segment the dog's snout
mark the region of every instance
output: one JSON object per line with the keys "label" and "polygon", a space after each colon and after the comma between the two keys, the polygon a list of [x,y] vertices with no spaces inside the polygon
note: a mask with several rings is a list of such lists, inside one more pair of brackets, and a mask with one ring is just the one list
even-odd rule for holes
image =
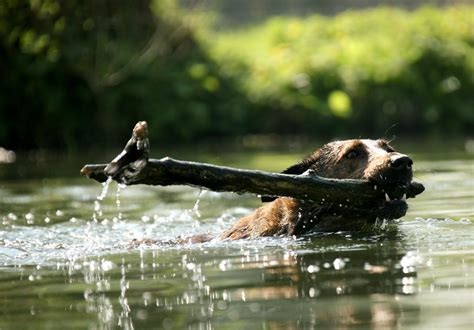
{"label": "dog's snout", "polygon": [[390,167],[395,170],[399,170],[410,169],[413,163],[412,159],[405,155],[395,155],[397,156],[392,156],[390,159]]}

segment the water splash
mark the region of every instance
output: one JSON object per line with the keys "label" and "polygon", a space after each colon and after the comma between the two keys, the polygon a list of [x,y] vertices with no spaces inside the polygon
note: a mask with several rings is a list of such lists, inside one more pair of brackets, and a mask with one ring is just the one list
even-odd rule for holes
{"label": "water splash", "polygon": [[[198,194],[197,199],[192,209],[191,210],[192,215],[190,216],[193,218],[193,227],[199,227],[200,225],[198,219],[201,218],[201,214],[199,210],[199,206],[201,199],[205,192],[205,190],[200,189]],[[195,217],[192,216],[193,214]]]}
{"label": "water splash", "polygon": [[381,230],[385,230],[388,224],[387,220],[385,218],[381,219],[377,217],[375,223],[374,222],[374,227]]}
{"label": "water splash", "polygon": [[115,201],[117,212],[117,217],[114,217],[113,220],[115,222],[122,220],[121,204],[120,197],[121,190],[125,189],[127,185],[119,183],[118,185],[117,183],[117,188],[115,197]]}
{"label": "water splash", "polygon": [[98,218],[102,216],[103,212],[101,206],[101,202],[106,196],[108,192],[109,186],[112,181],[112,177],[108,177],[106,181],[102,183],[103,187],[101,193],[99,194],[94,202],[94,211],[92,217],[93,222],[98,222]]}
{"label": "water splash", "polygon": [[201,216],[201,214],[199,210],[199,206],[201,199],[205,192],[205,190],[200,189],[197,199],[192,209],[192,211],[199,219]]}
{"label": "water splash", "polygon": [[102,183],[103,187],[103,188],[100,195],[98,197],[97,195],[97,200],[103,201],[102,200],[106,197],[108,190],[109,186],[112,181],[112,177],[110,175],[106,181]]}

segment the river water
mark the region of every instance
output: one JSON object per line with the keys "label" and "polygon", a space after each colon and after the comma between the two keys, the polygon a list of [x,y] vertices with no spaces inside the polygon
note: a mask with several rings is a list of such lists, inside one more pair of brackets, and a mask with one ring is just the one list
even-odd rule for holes
{"label": "river water", "polygon": [[[25,168],[33,165],[27,160],[0,167],[0,228],[0,329],[98,328],[223,329],[369,328],[452,329],[474,329],[474,155],[459,151],[447,158],[439,154],[414,153],[416,179],[425,185],[426,191],[415,199],[409,200],[410,211],[386,232],[371,236],[344,232],[300,238],[272,238],[175,246],[165,242],[178,236],[208,232],[217,234],[260,204],[255,196],[211,192],[185,187],[120,187],[114,181],[107,187],[82,178],[55,178],[51,175],[24,176]],[[221,158],[220,162],[230,166],[244,166],[272,170],[283,169],[300,156],[279,153],[269,154],[254,153],[239,157]],[[154,238],[162,243],[150,246],[134,246],[133,239]],[[77,162],[75,172],[84,164]],[[10,173],[24,173],[16,178]]]}

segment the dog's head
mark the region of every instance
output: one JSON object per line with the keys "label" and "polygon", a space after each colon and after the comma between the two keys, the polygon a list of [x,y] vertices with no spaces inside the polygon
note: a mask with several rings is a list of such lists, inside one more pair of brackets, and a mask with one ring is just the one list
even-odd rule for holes
{"label": "dog's head", "polygon": [[309,170],[314,174],[322,177],[342,179],[359,179],[371,181],[375,183],[409,183],[412,178],[412,167],[413,161],[407,156],[396,151],[389,143],[383,140],[356,139],[358,140],[349,140],[332,142],[325,145],[300,162],[286,169],[283,173],[292,174],[302,174]]}
{"label": "dog's head", "polygon": [[371,182],[375,190],[379,190],[381,199],[371,206],[371,214],[379,218],[394,219],[405,215],[407,210],[406,195],[411,185],[413,173],[412,168],[413,161],[406,155],[398,152],[385,140],[356,139],[328,143],[300,162],[287,169],[282,173],[302,175],[316,175],[327,178],[348,179],[359,179]]}

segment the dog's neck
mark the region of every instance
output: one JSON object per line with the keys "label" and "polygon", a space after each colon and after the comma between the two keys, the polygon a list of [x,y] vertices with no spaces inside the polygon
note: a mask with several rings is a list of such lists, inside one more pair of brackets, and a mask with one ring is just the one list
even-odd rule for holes
{"label": "dog's neck", "polygon": [[376,217],[371,217],[364,214],[358,214],[356,210],[349,209],[342,205],[326,204],[318,204],[310,201],[294,200],[294,206],[291,221],[288,221],[285,234],[298,236],[317,231],[318,232],[352,231],[356,228],[360,228],[366,225],[372,225],[376,222]]}

